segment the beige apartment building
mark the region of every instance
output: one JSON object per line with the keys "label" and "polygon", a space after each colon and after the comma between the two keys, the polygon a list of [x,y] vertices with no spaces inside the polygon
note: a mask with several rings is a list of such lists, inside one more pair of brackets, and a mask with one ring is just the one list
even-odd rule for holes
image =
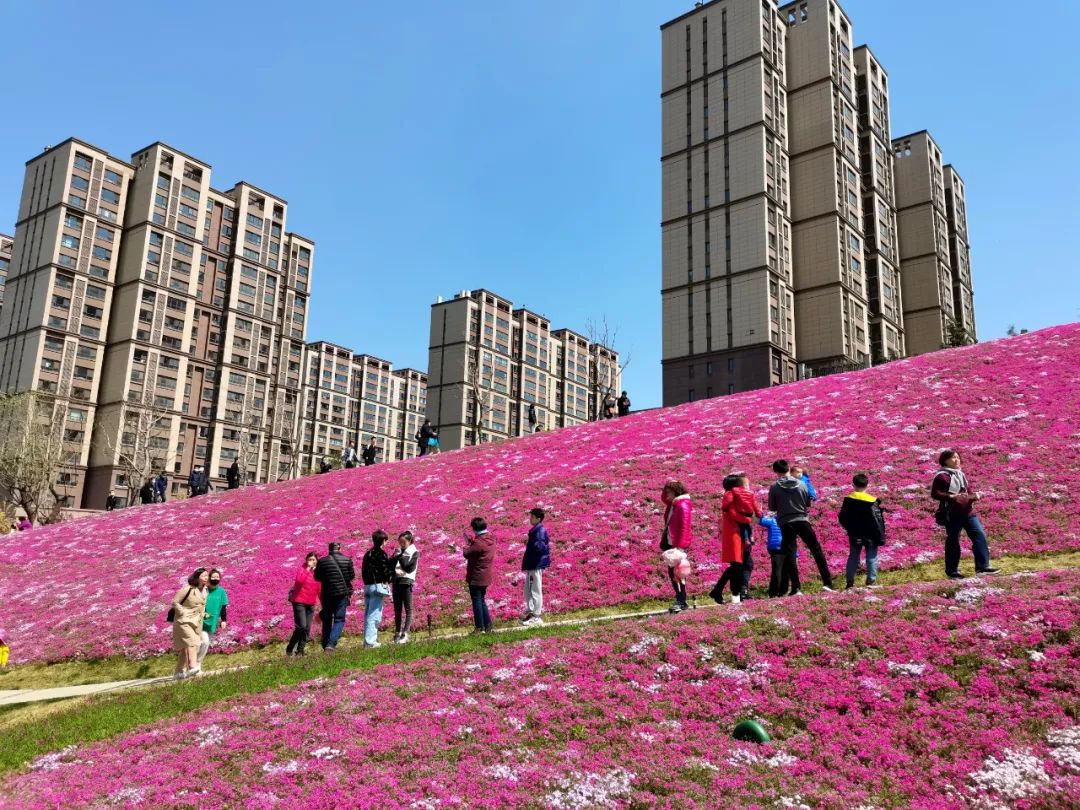
{"label": "beige apartment building", "polygon": [[796,344],[790,222],[785,27],[775,4],[742,0],[715,0],[662,25],[662,209],[663,403],[668,404],[766,386],[794,379]]}
{"label": "beige apartment building", "polygon": [[976,332],[967,221],[965,190],[963,180],[951,164],[943,167],[948,228],[954,304],[954,320],[962,328],[966,342],[976,342]]}
{"label": "beige apartment building", "polygon": [[0,386],[9,391],[35,390],[56,396],[55,418],[63,421],[70,472],[63,473],[67,505],[100,508],[110,493],[126,498],[132,473],[148,458],[172,477],[171,494],[183,492],[187,474],[196,463],[205,465],[215,487],[222,484],[227,467],[237,459],[249,481],[272,481],[294,475],[307,307],[314,244],[286,229],[287,201],[244,182],[222,192],[211,187],[211,165],[159,142],[123,161],[74,138],[28,162],[12,260],[10,302],[0,314]]}
{"label": "beige apartment building", "polygon": [[308,344],[307,351],[302,429],[300,475],[315,471],[322,457],[340,458],[347,448],[354,448],[358,455],[374,436],[379,452],[376,459],[380,463],[416,457],[418,451],[414,437],[423,422],[426,402],[426,375],[414,369],[393,370],[390,362],[370,355],[358,354],[347,348],[321,341]]}
{"label": "beige apartment building", "polygon": [[524,308],[514,308],[511,301],[481,288],[432,305],[427,392],[427,418],[439,428],[441,450],[452,449],[525,435],[538,429],[548,430],[597,419],[602,391],[611,390],[618,397],[621,380],[618,354],[566,329],[552,332],[548,318]]}
{"label": "beige apartment building", "polygon": [[[908,207],[921,204],[906,166],[903,177],[890,134],[888,76],[867,47],[853,48],[852,21],[834,0],[801,0],[778,7],[770,0],[711,0],[662,25],[662,215],[663,397],[664,405],[777,384],[801,377],[844,370],[928,350],[926,340],[907,338],[909,311],[919,332],[937,316],[945,328],[952,319],[923,289],[929,280],[923,256],[912,252],[919,236],[904,238],[903,227],[922,228]],[[970,272],[965,283],[957,279],[955,299],[970,298]],[[957,252],[966,253],[966,229],[957,228]],[[905,259],[913,269],[913,279],[904,279]]]}
{"label": "beige apartment building", "polygon": [[14,237],[3,234],[0,234],[0,311],[2,311],[3,302],[7,278],[12,252]]}
{"label": "beige apartment building", "polygon": [[854,50],[859,123],[858,132],[862,180],[864,264],[867,288],[871,357],[874,364],[906,356],[901,290],[898,263],[894,174],[895,166],[891,137],[888,75],[870,49],[864,45]]}
{"label": "beige apartment building", "polygon": [[906,343],[909,354],[915,355],[938,350],[946,344],[950,325],[955,317],[955,311],[943,164],[940,148],[927,131],[919,131],[893,140],[900,261]]}

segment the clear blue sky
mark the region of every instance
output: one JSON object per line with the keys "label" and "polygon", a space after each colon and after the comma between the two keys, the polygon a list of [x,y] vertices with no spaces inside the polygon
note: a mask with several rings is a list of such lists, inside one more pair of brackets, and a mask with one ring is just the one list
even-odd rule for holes
{"label": "clear blue sky", "polygon": [[[587,318],[605,315],[619,330],[617,349],[633,354],[625,383],[637,407],[660,403],[660,182],[659,25],[694,5],[670,0],[504,2],[274,3],[6,3],[0,13],[4,114],[0,132],[0,231],[13,228],[25,160],[73,134],[123,157],[158,139],[210,162],[219,189],[243,179],[282,195],[290,202],[289,227],[318,243],[308,339],[328,339],[406,366],[426,368],[429,304],[462,288],[488,287],[551,318],[553,324],[583,330]],[[928,128],[967,183],[979,336],[1000,337],[1011,323],[1031,329],[1080,319],[1080,275],[1066,237],[1078,222],[1078,72],[1072,5],[1048,1],[1034,14],[1016,14],[1006,2],[951,3],[915,0],[902,4],[849,0],[857,43],[869,43],[890,74],[894,135]]]}

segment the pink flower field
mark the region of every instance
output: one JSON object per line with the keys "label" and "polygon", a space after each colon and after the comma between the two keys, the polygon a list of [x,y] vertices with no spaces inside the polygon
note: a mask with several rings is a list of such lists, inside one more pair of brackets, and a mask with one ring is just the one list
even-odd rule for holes
{"label": "pink flower field", "polygon": [[[718,508],[722,477],[732,470],[746,470],[762,497],[772,478],[769,466],[778,456],[805,463],[820,494],[813,516],[834,573],[843,565],[848,544],[835,518],[854,471],[865,469],[890,507],[888,544],[880,550],[885,584],[889,569],[942,558],[944,534],[933,522],[928,486],[941,448],[957,447],[972,485],[985,496],[978,506],[994,555],[1056,552],[1079,549],[1075,497],[1080,488],[1076,449],[1080,441],[1080,327],[1075,324],[840,375],[676,407],[418,460],[335,473],[157,506],[137,507],[68,524],[0,538],[0,623],[12,648],[12,663],[121,655],[143,657],[170,649],[167,602],[195,566],[222,567],[230,598],[229,629],[220,642],[224,650],[281,639],[290,633],[286,593],[304,553],[340,539],[358,559],[375,528],[416,533],[421,554],[416,599],[419,623],[468,625],[469,608],[459,544],[462,529],[473,515],[486,516],[500,542],[497,581],[489,593],[497,620],[520,612],[520,556],[528,525],[525,512],[536,504],[549,508],[554,561],[545,582],[545,607],[554,613],[669,596],[656,547],[661,528],[660,489],[666,478],[683,479],[695,500],[692,593],[707,592],[718,570]],[[767,577],[767,560],[759,544],[757,584]],[[352,609],[346,633],[358,632],[362,610]],[[812,562],[803,554],[804,580],[813,581]]]}
{"label": "pink flower field", "polygon": [[[1066,808],[1080,803],[1080,731],[1076,719],[1080,571],[1062,570],[958,583],[930,583],[808,599],[771,601],[584,628],[567,637],[531,639],[452,659],[429,658],[308,683],[206,707],[195,717],[153,724],[117,739],[43,755],[3,784],[0,808],[227,806],[249,808],[409,807],[414,808],[712,808],[720,806],[774,808]],[[774,738],[765,744],[735,741],[731,729],[744,718],[756,718]]]}

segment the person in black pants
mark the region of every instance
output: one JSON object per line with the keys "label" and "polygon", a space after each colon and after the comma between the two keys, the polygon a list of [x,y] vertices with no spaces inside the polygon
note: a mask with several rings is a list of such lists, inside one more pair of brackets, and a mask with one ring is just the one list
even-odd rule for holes
{"label": "person in black pants", "polygon": [[797,538],[801,538],[813,557],[820,573],[824,590],[832,592],[832,581],[828,565],[809,519],[808,511],[811,501],[807,488],[801,481],[789,475],[790,466],[786,460],[777,460],[772,466],[777,479],[770,489],[768,499],[768,509],[776,513],[782,534],[781,552],[784,557],[784,568],[792,587],[790,595],[796,595],[800,593],[796,559]]}
{"label": "person in black pants", "polygon": [[399,644],[408,643],[412,617],[412,599],[419,553],[415,546],[413,534],[408,530],[398,535],[399,549],[390,558],[390,564],[393,568],[392,593],[394,611],[395,631],[394,642]]}
{"label": "person in black pants", "polygon": [[344,628],[346,617],[347,607],[352,596],[355,571],[352,558],[341,553],[341,543],[331,542],[329,546],[329,553],[318,560],[313,572],[314,579],[321,583],[321,597],[322,647],[324,651],[333,651],[336,647]]}

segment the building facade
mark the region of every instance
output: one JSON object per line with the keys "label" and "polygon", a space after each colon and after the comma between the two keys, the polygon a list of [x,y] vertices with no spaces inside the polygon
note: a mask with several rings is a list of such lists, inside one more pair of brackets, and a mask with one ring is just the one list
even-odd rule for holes
{"label": "building facade", "polygon": [[[890,133],[888,76],[867,47],[854,48],[852,21],[834,0],[800,0],[778,8],[772,0],[711,0],[662,25],[662,214],[663,400],[665,405],[772,385],[940,348],[943,341],[926,336],[935,322],[946,333],[971,297],[970,270],[953,278],[948,251],[952,241],[959,256],[967,254],[966,226],[955,225],[956,238],[943,240],[945,263],[930,269],[928,255],[941,252],[936,245],[922,254],[923,204],[938,205],[945,217],[945,191],[937,195],[930,165],[902,165]],[[939,285],[957,302],[945,307]],[[927,170],[926,194],[916,173]],[[954,174],[960,203],[964,189]],[[970,336],[974,339],[973,305]]]}
{"label": "building facade", "polygon": [[7,276],[11,258],[13,245],[14,237],[3,234],[0,234],[0,311],[2,311],[3,302],[6,285]]}
{"label": "building facade", "polygon": [[618,354],[609,348],[600,346],[569,330],[552,330],[548,318],[524,308],[514,308],[511,301],[484,289],[464,292],[432,305],[426,410],[426,417],[439,428],[441,449],[453,449],[596,420],[599,414],[599,403],[609,390],[618,396],[622,378]]}
{"label": "building facade", "polygon": [[124,162],[89,144],[71,139],[29,161],[16,229],[7,303],[0,315],[0,387],[7,391],[35,390],[55,397],[54,421],[63,423],[66,471],[63,475],[66,505],[100,509],[109,493],[126,499],[148,465],[173,477],[172,494],[181,492],[188,472],[196,463],[205,465],[214,485],[222,485],[227,466],[237,459],[249,481],[271,481],[294,475],[306,318],[314,244],[287,229],[287,201],[244,182],[222,192],[211,187],[211,165],[164,144],[155,142]]}
{"label": "building facade", "polygon": [[949,164],[943,167],[948,228],[954,305],[954,324],[957,324],[965,342],[972,343],[976,341],[976,330],[967,221],[966,198],[963,180],[953,166]]}

